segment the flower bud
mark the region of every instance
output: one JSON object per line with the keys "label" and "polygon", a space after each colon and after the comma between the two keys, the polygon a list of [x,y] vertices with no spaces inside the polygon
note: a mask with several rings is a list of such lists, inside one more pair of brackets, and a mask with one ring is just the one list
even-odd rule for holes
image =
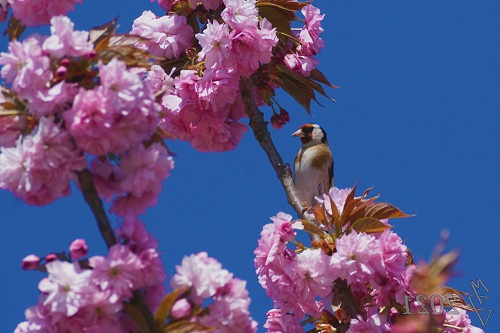
{"label": "flower bud", "polygon": [[55,73],[58,78],[64,78],[67,72],[67,68],[64,66],[60,66],[56,69]]}
{"label": "flower bud", "polygon": [[63,58],[62,60],[61,58],[60,65],[61,66],[68,67],[70,63],[70,60],[67,58]]}
{"label": "flower bud", "polygon": [[46,263],[47,263],[57,260],[57,255],[53,253],[51,254],[46,255],[45,259]]}
{"label": "flower bud", "polygon": [[282,128],[286,123],[286,121],[281,116],[277,114],[273,114],[270,121],[271,121],[271,126],[272,124],[273,128],[278,129]]}
{"label": "flower bud", "polygon": [[27,256],[22,260],[22,269],[25,270],[32,270],[37,268],[40,262],[40,258],[37,256],[32,254]]}
{"label": "flower bud", "polygon": [[77,260],[86,255],[87,255],[88,251],[88,247],[84,239],[75,239],[70,245],[69,249],[71,258]]}
{"label": "flower bud", "polygon": [[171,309],[171,314],[172,318],[176,320],[179,319],[187,317],[190,314],[191,310],[191,306],[189,302],[184,298],[181,299],[176,301],[173,305]]}

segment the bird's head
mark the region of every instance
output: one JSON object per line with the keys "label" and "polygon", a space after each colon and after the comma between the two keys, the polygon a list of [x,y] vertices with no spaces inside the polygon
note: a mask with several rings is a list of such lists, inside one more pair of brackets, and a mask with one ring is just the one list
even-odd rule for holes
{"label": "bird's head", "polygon": [[327,143],[327,134],[319,125],[315,124],[304,124],[295,132],[292,135],[300,138],[303,146],[310,146],[322,143]]}

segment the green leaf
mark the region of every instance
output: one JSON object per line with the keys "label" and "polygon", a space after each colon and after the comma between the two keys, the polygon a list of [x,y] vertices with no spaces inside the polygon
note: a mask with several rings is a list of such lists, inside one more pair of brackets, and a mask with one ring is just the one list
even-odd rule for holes
{"label": "green leaf", "polygon": [[154,316],[154,320],[157,327],[159,327],[163,328],[168,317],[170,313],[171,309],[173,305],[177,299],[178,295],[180,294],[182,290],[178,289],[164,296]]}
{"label": "green leaf", "polygon": [[124,303],[124,311],[135,323],[137,327],[141,333],[151,333],[147,319],[145,317],[141,311],[135,306],[129,303]]}
{"label": "green leaf", "polygon": [[390,229],[392,226],[384,223],[377,219],[372,217],[364,217],[355,221],[350,227],[352,229],[358,232],[372,233],[376,233],[381,232],[387,229]]}
{"label": "green leaf", "polygon": [[19,20],[13,16],[9,19],[8,25],[5,31],[4,30],[4,35],[8,35],[10,41],[17,40],[18,40],[24,31],[26,27],[22,24],[20,20]]}

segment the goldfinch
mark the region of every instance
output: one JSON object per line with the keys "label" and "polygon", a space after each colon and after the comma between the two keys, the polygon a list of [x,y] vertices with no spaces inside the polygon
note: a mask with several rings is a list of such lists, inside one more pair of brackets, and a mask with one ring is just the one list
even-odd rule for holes
{"label": "goldfinch", "polygon": [[328,191],[333,185],[333,174],[334,160],[330,149],[328,145],[326,132],[317,124],[305,124],[291,135],[301,138],[302,146],[295,159],[294,166],[294,183],[300,199],[309,206],[313,205],[315,196],[319,196]]}

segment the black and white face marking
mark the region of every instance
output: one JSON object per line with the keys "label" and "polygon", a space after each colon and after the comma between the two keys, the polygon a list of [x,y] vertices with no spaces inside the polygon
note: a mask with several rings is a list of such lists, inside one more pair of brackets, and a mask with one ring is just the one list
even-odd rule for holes
{"label": "black and white face marking", "polygon": [[299,130],[292,134],[292,135],[300,138],[303,144],[307,144],[308,146],[327,142],[327,134],[319,125],[315,124],[305,124],[299,128]]}

